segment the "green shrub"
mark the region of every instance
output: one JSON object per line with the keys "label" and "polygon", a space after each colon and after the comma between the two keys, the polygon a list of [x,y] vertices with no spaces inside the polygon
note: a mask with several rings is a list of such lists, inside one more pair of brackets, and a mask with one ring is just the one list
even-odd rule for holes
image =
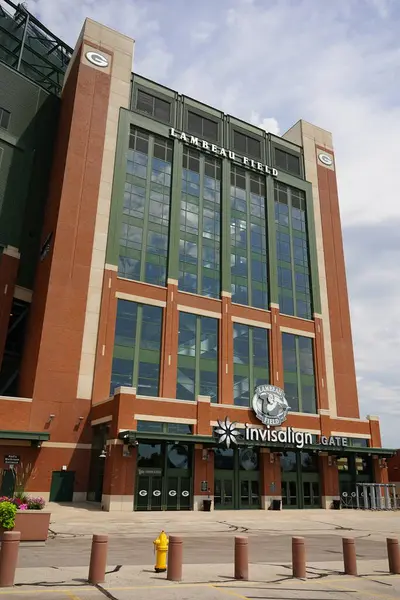
{"label": "green shrub", "polygon": [[0,503],[0,526],[6,530],[10,530],[14,528],[15,524],[15,518],[17,510],[16,506],[10,502],[6,501]]}

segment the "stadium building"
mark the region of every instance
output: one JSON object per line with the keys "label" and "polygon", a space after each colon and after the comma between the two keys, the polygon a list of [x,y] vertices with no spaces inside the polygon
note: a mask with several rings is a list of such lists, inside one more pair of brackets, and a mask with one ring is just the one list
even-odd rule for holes
{"label": "stadium building", "polygon": [[74,50],[67,46],[21,6],[5,0],[0,7],[0,446],[2,494],[10,494],[17,487],[55,501],[96,501],[105,510],[149,510],[250,509],[332,507],[359,482],[387,482],[386,458],[393,452],[382,448],[378,416],[360,417],[359,412],[332,134],[301,120],[280,137],[134,73],[134,40],[87,18]]}

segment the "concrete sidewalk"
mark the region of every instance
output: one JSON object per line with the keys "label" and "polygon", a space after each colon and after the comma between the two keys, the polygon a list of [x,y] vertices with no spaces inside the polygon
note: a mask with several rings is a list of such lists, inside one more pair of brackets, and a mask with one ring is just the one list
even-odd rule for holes
{"label": "concrete sidewalk", "polygon": [[348,600],[350,593],[352,600],[367,600],[371,599],[396,600],[400,597],[400,576],[389,575],[387,571],[387,561],[358,561],[360,577],[349,577],[341,574],[343,563],[311,563],[307,565],[307,581],[294,580],[291,576],[291,568],[289,564],[278,565],[273,563],[250,565],[250,582],[241,582],[233,580],[233,565],[185,565],[183,572],[183,581],[179,583],[166,581],[166,574],[155,574],[152,564],[147,567],[109,567],[105,584],[95,587],[85,584],[88,572],[88,567],[52,569],[48,568],[32,569],[18,569],[15,588],[0,590],[0,598],[47,600],[53,599],[96,600],[107,598],[111,600],[159,600],[160,596],[164,600],[223,600],[224,595],[238,598],[290,600],[295,598],[303,600]]}
{"label": "concrete sidewalk", "polygon": [[102,512],[97,505],[88,503],[63,505],[49,503],[48,508],[52,511],[50,528],[52,536],[64,537],[73,536],[90,536],[94,533],[116,534],[122,537],[146,537],[157,535],[162,528],[169,533],[187,536],[203,536],[208,533],[213,534],[230,532],[245,533],[263,533],[276,534],[284,532],[296,535],[303,535],[307,533],[315,535],[335,535],[342,536],[349,532],[355,537],[369,535],[372,539],[383,540],[387,537],[400,535],[400,511],[376,512],[369,511],[343,510],[338,511],[321,509],[274,511],[264,511],[258,510],[250,511],[176,512],[171,511],[155,512]]}

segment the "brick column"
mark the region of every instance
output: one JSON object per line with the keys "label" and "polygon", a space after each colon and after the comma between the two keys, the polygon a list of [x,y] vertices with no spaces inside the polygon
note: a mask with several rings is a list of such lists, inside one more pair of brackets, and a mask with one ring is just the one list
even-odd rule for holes
{"label": "brick column", "polygon": [[389,478],[388,473],[387,462],[385,459],[373,457],[372,459],[372,463],[374,483],[380,483],[384,484],[389,483]]}
{"label": "brick column", "polygon": [[164,312],[164,317],[162,335],[162,339],[160,385],[160,396],[167,398],[176,398],[178,351],[178,338],[179,322],[178,299],[178,282],[173,279],[168,279],[167,290],[167,303]]}
{"label": "brick column", "polygon": [[380,428],[379,417],[370,415],[367,418],[369,422],[370,434],[371,435],[370,446],[373,448],[378,448],[382,447]]}
{"label": "brick column", "polygon": [[233,337],[232,314],[232,309],[231,294],[227,292],[222,292],[222,312],[220,324],[219,340],[221,349],[220,354],[221,357],[219,365],[219,403],[233,404],[233,387],[234,383],[233,362]]}
{"label": "brick column", "polygon": [[99,332],[96,353],[96,357],[92,398],[93,403],[103,400],[109,396],[110,390],[115,332],[117,309],[117,300],[116,296],[117,282],[117,268],[108,265],[104,272],[102,296],[101,302],[99,322]]}
{"label": "brick column", "polygon": [[129,456],[123,456],[123,446],[119,440],[113,439],[107,441],[107,453],[104,473],[102,503],[102,509],[108,511],[133,511],[135,477],[136,469],[136,448],[129,448]]}
{"label": "brick column", "polygon": [[330,436],[331,434],[331,428],[330,411],[326,409],[319,409],[320,423],[321,435],[326,436]]}
{"label": "brick column", "polygon": [[19,264],[20,255],[17,249],[8,245],[4,250],[0,257],[0,365],[2,364],[3,356],[8,332],[9,322],[13,299]]}
{"label": "brick column", "polygon": [[273,499],[281,499],[281,468],[279,455],[271,452],[266,448],[260,448],[260,485],[261,505],[264,510],[270,509],[272,504]]}
{"label": "brick column", "polygon": [[[214,454],[212,449],[204,448],[202,444],[196,444],[194,451],[193,469],[194,473],[194,487],[193,508],[195,511],[202,510],[203,506],[203,500],[208,499],[212,500],[211,509],[214,509]],[[208,485],[207,491],[201,491],[201,483],[206,481]]]}
{"label": "brick column", "polygon": [[328,509],[332,507],[332,500],[340,500],[339,481],[338,469],[333,457],[332,457],[327,454],[321,454],[319,457],[319,465],[320,483],[322,507]]}
{"label": "brick column", "polygon": [[270,345],[270,383],[284,389],[283,365],[282,346],[282,339],[280,330],[279,315],[279,306],[271,303],[271,322]]}
{"label": "brick column", "polygon": [[212,428],[210,424],[211,414],[210,397],[206,396],[198,396],[197,401],[197,426],[195,426],[196,430],[194,433],[201,435],[211,435]]}
{"label": "brick column", "polygon": [[315,375],[317,398],[317,408],[322,409],[329,410],[329,402],[326,381],[326,371],[324,347],[323,328],[323,322],[321,316],[314,314],[315,324],[315,338],[314,355]]}

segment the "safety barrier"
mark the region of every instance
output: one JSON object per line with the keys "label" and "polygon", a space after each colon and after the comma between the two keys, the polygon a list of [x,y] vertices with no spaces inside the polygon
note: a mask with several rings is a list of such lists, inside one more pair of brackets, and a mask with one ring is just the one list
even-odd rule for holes
{"label": "safety barrier", "polygon": [[167,579],[171,581],[181,581],[182,579],[183,546],[183,542],[182,537],[178,536],[172,536],[172,534],[169,538],[169,549],[168,554],[167,575]]}
{"label": "safety barrier", "polygon": [[343,553],[344,569],[344,573],[348,575],[357,576],[357,572],[356,549],[355,542],[354,538],[342,538]]}
{"label": "safety barrier", "polygon": [[[18,560],[20,537],[20,532],[3,532],[1,540],[0,563],[0,587],[10,587],[14,586],[16,568]],[[88,579],[89,583],[95,585],[105,582],[108,544],[108,536],[94,534],[92,541]],[[169,539],[167,569],[167,579],[171,581],[182,581],[183,550],[183,540],[181,536],[171,535]],[[236,536],[234,540],[234,578],[238,580],[249,580],[249,555],[248,538],[244,536]],[[292,537],[292,574],[294,578],[303,579],[307,578],[306,565],[306,546],[304,537]],[[345,575],[358,576],[355,538],[342,538],[344,571]],[[398,538],[387,538],[387,553],[390,574],[400,574],[400,550]]]}
{"label": "safety barrier", "polygon": [[88,581],[94,585],[105,582],[105,575],[107,562],[108,540],[108,535],[98,535],[94,534],[92,539],[92,543],[89,568]]}
{"label": "safety barrier", "polygon": [[248,580],[249,576],[249,570],[248,547],[248,538],[244,536],[235,536],[234,553],[234,578],[240,580]]}
{"label": "safety barrier", "polygon": [[14,531],[4,532],[2,537],[0,557],[0,587],[12,587],[14,584],[16,567],[17,565],[20,540],[21,536],[20,532]]}

